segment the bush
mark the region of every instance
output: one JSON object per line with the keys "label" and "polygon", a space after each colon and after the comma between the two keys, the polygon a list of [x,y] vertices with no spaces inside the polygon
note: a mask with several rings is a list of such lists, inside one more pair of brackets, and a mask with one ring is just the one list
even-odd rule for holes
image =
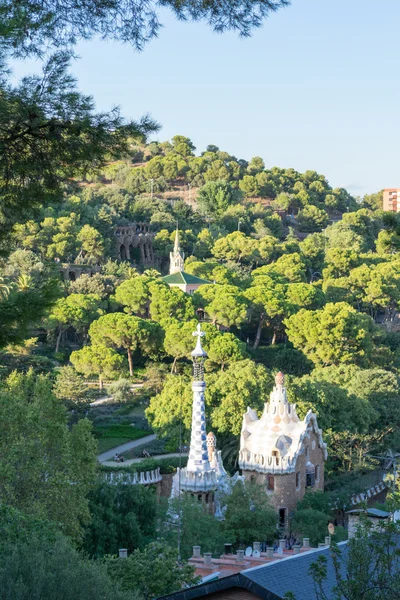
{"label": "bush", "polygon": [[118,403],[123,403],[132,401],[134,399],[134,395],[130,385],[132,385],[130,380],[121,378],[107,386],[107,391],[110,396],[112,396],[113,400]]}

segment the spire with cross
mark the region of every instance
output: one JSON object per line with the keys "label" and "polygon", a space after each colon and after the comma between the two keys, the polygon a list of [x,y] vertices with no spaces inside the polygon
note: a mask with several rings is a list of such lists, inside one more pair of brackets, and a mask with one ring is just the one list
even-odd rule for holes
{"label": "spire with cross", "polygon": [[201,345],[201,338],[205,336],[205,333],[201,331],[201,327],[199,323],[193,336],[197,338],[196,346],[192,353],[193,363],[194,363],[192,388],[193,392],[192,421],[190,449],[187,470],[196,472],[201,471],[209,471],[210,467],[208,457],[206,431],[205,402],[204,394],[206,385],[204,379],[204,362],[207,354],[203,349]]}
{"label": "spire with cross", "polygon": [[170,252],[170,271],[169,269],[170,274],[178,273],[179,272],[183,272],[184,268],[184,260],[185,254],[181,251],[180,246],[179,235],[178,224],[177,226],[175,235],[174,248],[173,252]]}

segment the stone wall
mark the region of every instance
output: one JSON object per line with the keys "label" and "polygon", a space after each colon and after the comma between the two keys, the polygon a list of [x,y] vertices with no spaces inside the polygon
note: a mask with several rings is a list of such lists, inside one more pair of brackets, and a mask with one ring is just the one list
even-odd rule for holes
{"label": "stone wall", "polygon": [[[285,509],[285,526],[287,526],[290,515],[295,509],[298,501],[303,498],[306,490],[306,464],[309,460],[315,467],[319,466],[319,479],[315,480],[314,490],[324,490],[324,455],[323,451],[318,445],[318,436],[312,430],[304,441],[304,452],[297,457],[296,468],[294,472],[280,475],[275,473],[274,477],[274,490],[272,491],[267,489],[267,481],[268,475],[251,471],[242,471],[245,478],[264,486],[267,494],[276,510]],[[296,473],[300,473],[300,479],[299,486],[296,486]],[[309,458],[306,457],[306,448],[309,447]]]}

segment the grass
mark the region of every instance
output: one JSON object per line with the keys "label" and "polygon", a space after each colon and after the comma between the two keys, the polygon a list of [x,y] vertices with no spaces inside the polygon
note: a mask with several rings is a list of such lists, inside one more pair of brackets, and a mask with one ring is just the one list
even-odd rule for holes
{"label": "grass", "polygon": [[94,433],[98,441],[99,454],[101,453],[128,442],[134,440],[144,437],[150,434],[151,432],[138,428],[133,427],[130,425],[125,423],[123,424],[97,425],[94,429]]}

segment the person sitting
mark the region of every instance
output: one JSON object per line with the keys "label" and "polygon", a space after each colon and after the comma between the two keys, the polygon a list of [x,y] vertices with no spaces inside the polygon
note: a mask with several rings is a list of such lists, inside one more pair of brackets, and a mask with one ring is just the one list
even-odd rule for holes
{"label": "person sitting", "polygon": [[117,453],[115,453],[114,457],[114,461],[117,462],[119,462],[119,454]]}

